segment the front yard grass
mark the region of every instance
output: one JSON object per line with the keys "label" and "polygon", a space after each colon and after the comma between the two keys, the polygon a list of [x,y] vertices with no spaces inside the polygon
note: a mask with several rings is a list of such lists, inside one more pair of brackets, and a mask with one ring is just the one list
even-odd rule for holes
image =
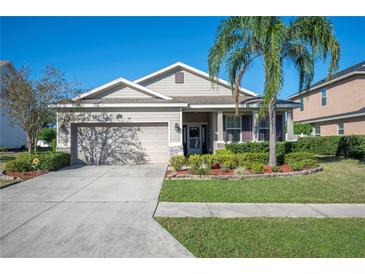
{"label": "front yard grass", "polygon": [[354,160],[338,160],[332,162],[322,163],[324,171],[313,175],[290,177],[282,177],[241,180],[174,180],[165,180],[163,186],[160,196],[160,201],[189,202],[244,202],[251,203],[255,202],[302,203],[365,203],[365,163]]}
{"label": "front yard grass", "polygon": [[155,217],[156,220],[197,257],[217,257],[248,258],[295,257],[299,258],[306,257],[365,257],[365,219],[355,218],[346,219],[332,218],[239,218],[230,219],[210,218],[167,218]]}

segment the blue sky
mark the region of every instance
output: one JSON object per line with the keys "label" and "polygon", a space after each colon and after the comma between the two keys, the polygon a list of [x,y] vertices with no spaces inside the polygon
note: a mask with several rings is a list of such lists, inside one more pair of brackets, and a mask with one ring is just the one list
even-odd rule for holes
{"label": "blue sky", "polygon": [[[11,60],[16,67],[27,65],[32,69],[32,76],[37,77],[47,64],[51,64],[63,71],[69,80],[77,79],[80,83],[80,88],[86,90],[105,83],[119,77],[123,77],[132,80],[178,61],[182,62],[207,72],[207,54],[214,40],[216,28],[223,17],[1,17],[1,24],[0,58],[4,60]],[[337,36],[341,44],[342,50],[340,69],[344,68],[365,60],[365,17],[330,17],[335,27]],[[262,63],[258,62],[253,65],[245,76],[242,85],[246,88],[261,93],[263,88],[263,70]],[[284,87],[280,93],[280,97],[284,98],[296,91],[298,87],[298,78],[293,66],[288,64],[285,68],[285,80]],[[326,74],[326,65],[321,61],[316,64],[315,81],[323,78]],[[226,78],[223,72],[222,78]],[[291,19],[285,18],[286,22]]]}

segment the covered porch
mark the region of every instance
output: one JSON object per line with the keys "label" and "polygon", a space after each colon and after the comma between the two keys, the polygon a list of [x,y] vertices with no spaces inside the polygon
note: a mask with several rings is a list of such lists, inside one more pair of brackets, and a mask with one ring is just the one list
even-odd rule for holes
{"label": "covered porch", "polygon": [[[259,109],[241,109],[237,117],[232,109],[225,109],[193,110],[190,109],[182,112],[182,139],[184,155],[196,154],[213,153],[219,149],[223,149],[226,143],[233,143],[269,141],[269,125],[268,118],[259,119]],[[292,109],[278,108],[276,121],[277,141],[293,140],[293,122]],[[286,124],[286,134],[285,131],[285,122]]]}

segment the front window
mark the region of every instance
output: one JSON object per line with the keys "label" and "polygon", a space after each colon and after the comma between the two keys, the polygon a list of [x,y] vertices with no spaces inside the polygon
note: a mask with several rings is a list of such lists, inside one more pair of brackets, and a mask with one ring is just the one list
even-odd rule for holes
{"label": "front window", "polygon": [[344,124],[343,123],[339,123],[338,125],[337,123],[337,134],[341,136],[342,135],[344,135]]}
{"label": "front window", "polygon": [[327,89],[323,88],[322,90],[321,88],[321,106],[326,106],[327,104]]}
{"label": "front window", "polygon": [[261,118],[258,125],[258,132],[259,136],[258,137],[259,141],[265,141],[269,140],[269,119],[267,118]]}
{"label": "front window", "polygon": [[241,125],[240,116],[226,116],[226,131],[227,141],[230,142],[238,142],[240,141]]}
{"label": "front window", "polygon": [[315,128],[314,126],[314,135],[316,136],[320,136],[321,134],[320,130],[320,126],[316,126]]}

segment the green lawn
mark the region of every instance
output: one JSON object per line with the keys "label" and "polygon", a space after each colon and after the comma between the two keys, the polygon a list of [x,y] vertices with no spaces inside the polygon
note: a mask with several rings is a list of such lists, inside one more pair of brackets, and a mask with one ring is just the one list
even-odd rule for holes
{"label": "green lawn", "polygon": [[267,179],[231,180],[210,180],[206,181],[194,180],[165,180],[160,196],[160,201],[191,202],[278,202],[301,203],[365,203],[365,163],[354,160],[340,160],[321,164],[325,171],[316,174],[304,176],[290,177],[279,177]]}
{"label": "green lawn", "polygon": [[277,257],[365,257],[365,219],[353,218],[349,219],[327,218],[241,218],[230,219],[210,218],[158,218],[156,220],[197,257],[246,257],[251,258],[258,257],[262,258]]}

